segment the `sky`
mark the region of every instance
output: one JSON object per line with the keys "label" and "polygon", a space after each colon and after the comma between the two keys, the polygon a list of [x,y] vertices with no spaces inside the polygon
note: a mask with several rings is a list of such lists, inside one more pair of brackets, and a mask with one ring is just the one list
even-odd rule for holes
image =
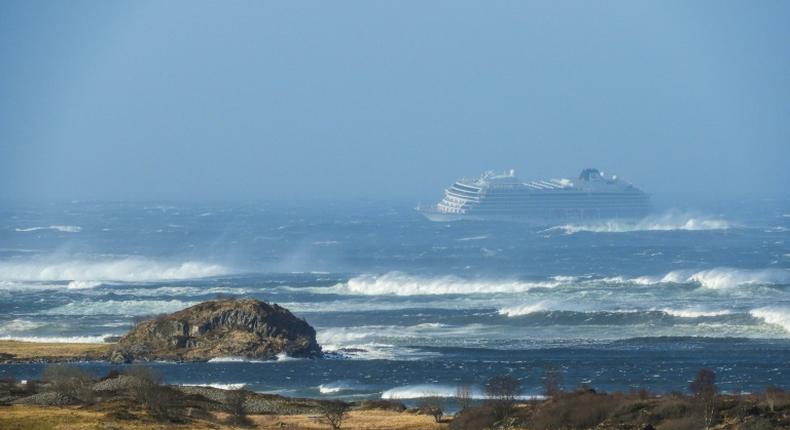
{"label": "sky", "polygon": [[278,2],[256,1],[4,1],[0,2],[0,201],[98,200],[261,201],[277,199],[438,199],[446,186],[459,177],[512,168],[523,179],[574,177],[584,167],[595,167],[627,179],[657,196],[789,196],[790,174],[790,1],[497,1],[354,1]]}

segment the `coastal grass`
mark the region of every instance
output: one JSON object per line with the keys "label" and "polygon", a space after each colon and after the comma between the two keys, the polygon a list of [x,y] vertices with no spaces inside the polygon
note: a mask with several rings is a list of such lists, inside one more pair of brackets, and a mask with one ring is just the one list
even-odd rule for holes
{"label": "coastal grass", "polygon": [[[350,412],[341,425],[344,430],[410,430],[417,429],[432,430],[447,429],[447,423],[435,423],[433,416],[404,412],[381,410],[350,411]],[[301,415],[259,415],[250,417],[254,424],[253,428],[266,429],[285,429],[325,430],[330,427],[320,415],[300,414]]]}
{"label": "coastal grass", "polygon": [[0,362],[5,361],[61,361],[84,360],[98,360],[107,358],[114,344],[110,343],[59,343],[31,342],[8,340],[0,340]]}
{"label": "coastal grass", "polygon": [[[103,429],[126,430],[162,430],[166,429],[227,430],[241,428],[225,424],[227,415],[223,413],[216,414],[214,420],[191,420],[187,423],[179,424],[146,419],[119,419],[106,412],[77,407],[52,407],[21,405],[0,407],[0,430],[96,430]],[[341,427],[345,430],[369,430],[446,429],[448,425],[435,423],[432,417],[416,414],[377,410],[351,411]],[[301,414],[303,415],[250,415],[251,424],[242,428],[253,429],[284,429],[325,430],[329,426],[316,415]]]}
{"label": "coastal grass", "polygon": [[232,428],[207,421],[194,420],[184,424],[158,422],[154,420],[126,420],[115,418],[104,412],[75,407],[53,407],[22,405],[0,407],[0,429],[7,430],[97,430],[101,429],[128,430],[192,429],[199,430],[210,429],[223,430]]}

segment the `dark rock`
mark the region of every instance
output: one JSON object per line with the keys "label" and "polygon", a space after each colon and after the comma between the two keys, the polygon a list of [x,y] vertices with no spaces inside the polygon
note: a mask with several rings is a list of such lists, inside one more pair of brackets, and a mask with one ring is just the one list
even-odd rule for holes
{"label": "dark rock", "polygon": [[317,357],[322,352],[315,338],[315,331],[307,322],[298,318],[285,308],[252,299],[225,299],[205,302],[169,315],[165,315],[139,324],[119,340],[118,345],[111,356],[113,362],[127,362],[133,360],[156,360],[203,361],[220,357],[241,357],[253,359],[272,359],[282,352],[295,357]]}

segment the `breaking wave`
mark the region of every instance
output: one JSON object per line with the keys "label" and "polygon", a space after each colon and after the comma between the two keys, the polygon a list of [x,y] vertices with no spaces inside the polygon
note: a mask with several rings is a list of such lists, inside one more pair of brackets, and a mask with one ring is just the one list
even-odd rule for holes
{"label": "breaking wave", "polygon": [[604,233],[622,233],[644,231],[676,231],[725,230],[735,227],[731,222],[722,219],[682,214],[672,212],[663,215],[655,216],[649,216],[636,222],[613,221],[585,224],[569,224],[553,227],[545,231],[561,230],[568,234],[583,232]]}
{"label": "breaking wave", "polygon": [[364,386],[356,383],[352,381],[346,380],[341,380],[319,385],[318,387],[320,394],[333,394],[346,391],[354,391],[366,388]]}
{"label": "breaking wave", "polygon": [[[783,269],[744,269],[725,267],[703,270],[676,270],[661,276],[640,276],[586,277],[558,276],[536,281],[484,279],[466,279],[453,275],[429,277],[411,275],[401,272],[389,272],[382,275],[367,274],[354,277],[344,283],[340,283],[328,288],[317,288],[310,290],[317,293],[330,293],[356,295],[383,295],[406,296],[435,295],[463,295],[505,293],[522,293],[535,289],[548,289],[563,286],[594,286],[602,284],[617,284],[647,286],[666,284],[693,284],[712,289],[721,289],[747,285],[778,285],[790,283],[790,271]],[[527,313],[539,311],[545,303],[536,303],[525,306],[520,310],[515,308],[508,308],[508,313]]]}
{"label": "breaking wave", "polygon": [[215,388],[223,390],[239,390],[245,387],[247,383],[206,383],[202,384],[180,384],[181,386],[190,387],[208,387]]}
{"label": "breaking wave", "polygon": [[[457,386],[438,384],[415,384],[396,387],[384,391],[381,396],[382,399],[415,399],[429,397],[433,397],[452,398],[457,396],[459,387]],[[475,386],[468,387],[470,397],[474,399],[483,399],[487,398],[481,389]],[[543,399],[545,396],[535,395],[522,395],[517,397],[522,400]]]}
{"label": "breaking wave", "polygon": [[196,304],[195,302],[186,302],[178,300],[161,301],[155,300],[139,300],[119,301],[115,300],[95,301],[84,300],[73,302],[44,311],[43,313],[49,315],[121,315],[134,316],[157,315],[165,313],[171,313]]}
{"label": "breaking wave", "polygon": [[11,281],[77,281],[82,283],[74,284],[73,288],[81,288],[89,285],[96,286],[100,281],[143,282],[190,279],[225,275],[229,273],[227,268],[220,265],[193,261],[179,262],[164,262],[141,258],[123,258],[123,259],[90,261],[78,260],[52,262],[44,259],[26,262],[0,262],[0,279]]}
{"label": "breaking wave", "polygon": [[713,289],[723,289],[746,285],[768,285],[785,284],[790,283],[790,271],[781,269],[741,269],[722,267],[700,271],[673,271],[664,276],[660,281],[662,283],[696,283],[703,287]]}
{"label": "breaking wave", "polygon": [[104,335],[90,336],[13,336],[15,335],[0,336],[0,340],[8,340],[28,342],[47,343],[106,343],[105,339],[115,335],[109,334],[102,334]]}
{"label": "breaking wave", "polygon": [[0,325],[0,333],[10,333],[23,331],[27,331],[34,330],[46,326],[46,323],[38,322],[22,319],[14,319]]}
{"label": "breaking wave", "polygon": [[781,326],[786,332],[790,333],[790,308],[786,307],[765,307],[751,310],[750,313],[753,317],[758,318],[770,324]]}
{"label": "breaking wave", "polygon": [[712,317],[727,315],[733,314],[731,310],[708,310],[697,308],[675,309],[667,308],[659,310],[668,315],[680,318],[689,318]]}
{"label": "breaking wave", "polygon": [[62,232],[71,233],[75,233],[79,232],[83,229],[79,226],[65,225],[52,225],[48,226],[33,227],[21,228],[16,228],[15,231],[20,232],[29,232],[43,230],[52,230]]}
{"label": "breaking wave", "polygon": [[488,281],[484,280],[469,280],[450,275],[437,277],[426,277],[414,276],[399,272],[390,272],[383,275],[362,275],[351,279],[347,282],[336,285],[327,291],[345,294],[370,295],[395,295],[400,296],[423,295],[470,294],[505,293],[512,293],[525,292],[535,288],[550,288],[560,285],[560,281],[529,282],[513,280]]}
{"label": "breaking wave", "polygon": [[521,305],[505,307],[498,310],[498,314],[510,317],[523,316],[539,312],[543,312],[557,309],[551,309],[551,304],[546,301],[540,301],[540,302]]}

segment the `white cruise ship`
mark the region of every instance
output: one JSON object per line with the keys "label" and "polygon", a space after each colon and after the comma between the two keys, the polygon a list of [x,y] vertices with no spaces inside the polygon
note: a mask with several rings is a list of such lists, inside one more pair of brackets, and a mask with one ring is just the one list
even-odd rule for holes
{"label": "white cruise ship", "polygon": [[431,221],[484,220],[521,221],[542,225],[548,225],[582,220],[631,219],[645,217],[651,210],[650,196],[635,186],[615,176],[607,177],[597,169],[588,168],[582,171],[577,179],[553,179],[524,182],[518,179],[513,169],[501,175],[488,172],[476,179],[460,179],[445,191],[444,197],[438,204],[428,207],[416,208]]}

